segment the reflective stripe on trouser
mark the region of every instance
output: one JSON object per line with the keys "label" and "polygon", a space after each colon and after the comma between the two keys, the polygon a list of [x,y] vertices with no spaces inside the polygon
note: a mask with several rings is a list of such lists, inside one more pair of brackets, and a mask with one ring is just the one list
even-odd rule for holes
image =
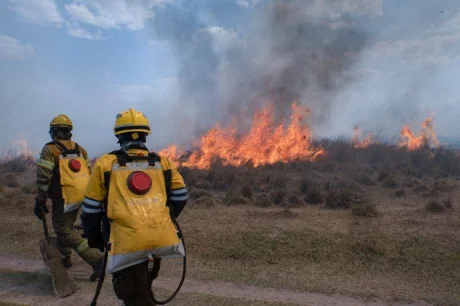
{"label": "reflective stripe on trouser", "polygon": [[135,306],[139,305],[148,306],[154,306],[156,305],[153,300],[151,290],[151,284],[149,280],[148,265],[147,261],[142,263],[129,267],[113,274],[112,282],[115,293],[119,299],[123,300],[125,306]]}
{"label": "reflective stripe on trouser", "polygon": [[180,258],[185,256],[185,252],[184,247],[181,240],[180,243],[172,246],[161,247],[159,248],[124,254],[119,254],[113,255],[109,254],[108,258],[107,267],[107,273],[114,273],[121,270],[140,263],[145,261],[149,259],[149,254],[155,255],[156,258]]}
{"label": "reflective stripe on trouser", "polygon": [[81,235],[74,227],[79,210],[77,209],[67,213],[63,213],[63,203],[58,201],[53,203],[52,219],[54,230],[58,238],[59,248],[62,255],[67,256],[71,256],[71,248],[84,260],[89,264],[93,264],[103,256],[103,254],[100,250],[93,248],[89,248],[87,241],[87,239],[82,238]]}

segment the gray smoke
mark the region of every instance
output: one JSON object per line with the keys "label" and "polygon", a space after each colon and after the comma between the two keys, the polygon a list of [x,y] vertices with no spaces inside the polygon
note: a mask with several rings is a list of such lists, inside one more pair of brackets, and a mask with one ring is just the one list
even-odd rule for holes
{"label": "gray smoke", "polygon": [[[199,2],[191,1],[183,2],[181,6],[170,6],[159,12],[152,24],[152,32],[155,38],[170,45],[180,64],[178,101],[172,103],[181,106],[175,109],[175,117],[182,122],[182,118],[187,119],[185,130],[181,129],[180,136],[174,136],[175,142],[188,142],[218,122],[225,124],[236,118],[240,128],[245,130],[250,124],[252,114],[261,102],[269,100],[276,103],[276,114],[278,118],[285,118],[291,104],[296,100],[312,109],[311,123],[322,123],[327,116],[335,94],[352,80],[347,71],[359,58],[369,39],[368,34],[356,24],[351,16],[316,18],[311,13],[312,5],[310,1],[277,1],[269,2],[257,12],[253,23],[244,27],[245,35],[241,37],[235,32],[225,32],[220,28],[212,27],[204,22],[201,16],[218,14],[216,6],[199,7]],[[229,46],[222,46],[219,35],[224,35]]]}
{"label": "gray smoke", "polygon": [[335,95],[338,90],[350,83],[351,77],[345,72],[357,61],[369,38],[366,32],[355,25],[350,17],[342,16],[333,20],[309,18],[308,10],[310,9],[308,1],[275,1],[265,12],[265,23],[260,34],[267,39],[261,44],[257,45],[267,52],[263,60],[257,64],[262,73],[263,78],[268,80],[268,88],[274,89],[281,88],[288,94],[284,102],[290,104],[294,98],[313,109],[313,121],[322,122],[325,118]]}

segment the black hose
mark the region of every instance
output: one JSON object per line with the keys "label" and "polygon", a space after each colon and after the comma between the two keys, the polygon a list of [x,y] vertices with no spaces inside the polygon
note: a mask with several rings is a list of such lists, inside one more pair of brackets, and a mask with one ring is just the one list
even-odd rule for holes
{"label": "black hose", "polygon": [[[160,305],[164,305],[168,303],[174,299],[180,290],[184,282],[186,274],[186,257],[185,255],[183,258],[183,270],[181,280],[177,288],[170,297],[163,301],[159,301],[155,299],[153,292],[151,292],[153,301],[157,304]],[[184,249],[184,254],[186,255],[186,249],[184,237],[180,227],[175,218],[171,218],[171,219],[175,225],[180,235]],[[155,270],[153,267],[151,274]]]}
{"label": "black hose", "polygon": [[96,306],[97,304],[97,300],[102,288],[103,283],[105,278],[105,273],[107,265],[108,253],[109,252],[107,247],[106,245],[106,249],[104,253],[103,263],[103,267],[100,275],[99,278],[95,294],[92,301],[91,302],[90,306]]}

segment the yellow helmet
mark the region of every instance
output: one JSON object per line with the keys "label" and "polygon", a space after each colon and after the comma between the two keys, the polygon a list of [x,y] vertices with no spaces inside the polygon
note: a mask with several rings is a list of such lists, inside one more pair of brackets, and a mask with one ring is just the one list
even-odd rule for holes
{"label": "yellow helmet", "polygon": [[117,115],[114,128],[115,136],[123,133],[136,132],[143,132],[151,134],[150,129],[149,123],[147,117],[141,112],[137,111],[132,108]]}
{"label": "yellow helmet", "polygon": [[50,123],[50,127],[60,127],[73,128],[73,126],[72,122],[68,116],[64,114],[59,114],[52,119]]}

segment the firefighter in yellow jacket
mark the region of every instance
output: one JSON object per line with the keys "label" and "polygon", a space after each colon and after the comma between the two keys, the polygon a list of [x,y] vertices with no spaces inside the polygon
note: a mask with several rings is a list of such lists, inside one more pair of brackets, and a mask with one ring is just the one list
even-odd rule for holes
{"label": "firefighter in yellow jacket", "polygon": [[94,166],[86,189],[81,218],[84,231],[90,246],[100,248],[103,244],[108,252],[107,271],[113,275],[112,281],[115,293],[127,306],[136,305],[155,305],[151,289],[151,282],[155,277],[148,268],[148,263],[154,259],[157,269],[162,257],[180,257],[185,255],[182,242],[179,237],[171,217],[178,218],[188,199],[188,193],[182,177],[175,166],[165,157],[149,152],[145,144],[147,135],[151,133],[148,120],[142,113],[133,109],[117,114],[114,131],[121,149],[101,156]]}
{"label": "firefighter in yellow jacket", "polygon": [[89,247],[86,239],[82,238],[74,226],[78,213],[83,201],[84,193],[90,174],[89,160],[85,149],[71,140],[73,127],[72,122],[68,116],[61,114],[51,119],[49,132],[52,140],[43,147],[40,158],[37,163],[37,176],[36,181],[38,190],[35,200],[34,214],[41,220],[41,209],[48,213],[46,202],[49,197],[52,203],[52,222],[58,241],[64,267],[68,268],[72,267],[71,254],[72,249],[84,260],[93,267],[93,272],[89,279],[95,282],[102,271],[103,253],[99,249]]}

